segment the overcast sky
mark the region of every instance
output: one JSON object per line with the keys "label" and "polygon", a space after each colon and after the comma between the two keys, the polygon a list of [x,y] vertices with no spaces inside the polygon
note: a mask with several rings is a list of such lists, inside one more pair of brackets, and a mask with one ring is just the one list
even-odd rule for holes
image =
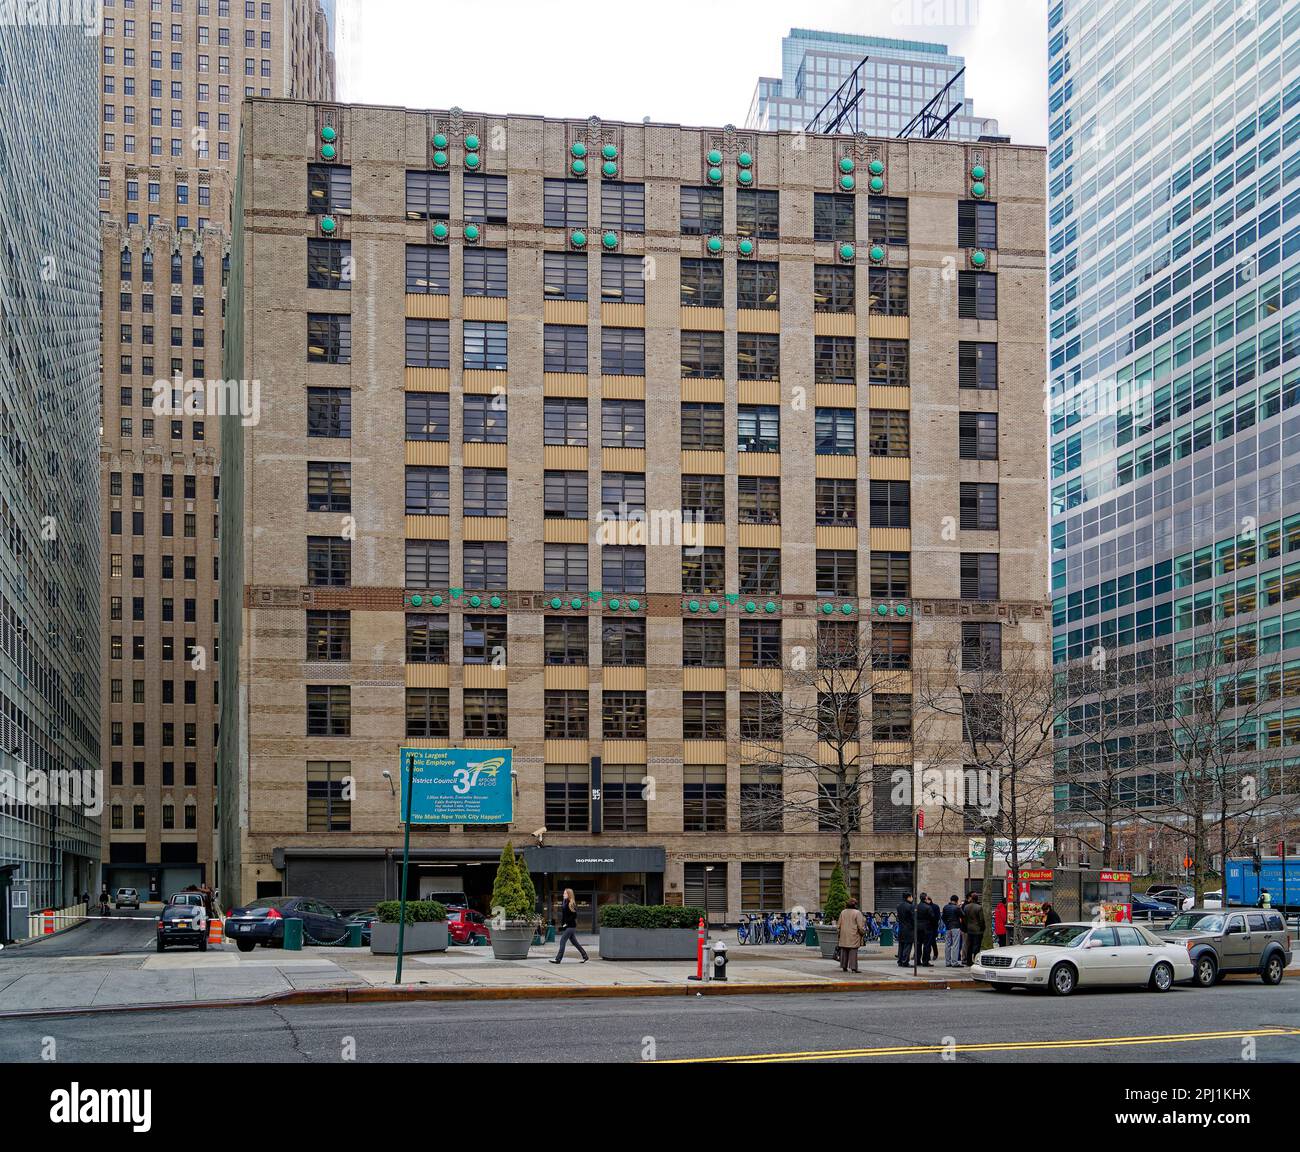
{"label": "overcast sky", "polygon": [[780,40],[793,27],[941,42],[967,59],[966,92],[978,115],[997,117],[1002,131],[1021,144],[1046,143],[1046,0],[713,0],[340,0],[345,27],[348,7],[360,9],[360,35],[350,56],[341,44],[340,74],[343,100],[424,108],[459,106],[471,111],[630,120],[651,119],[693,125],[743,125],[758,77],[781,75]]}

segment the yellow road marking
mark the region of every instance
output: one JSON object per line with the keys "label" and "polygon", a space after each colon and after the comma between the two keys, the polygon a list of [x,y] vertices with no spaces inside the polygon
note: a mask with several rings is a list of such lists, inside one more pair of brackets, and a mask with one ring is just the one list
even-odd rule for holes
{"label": "yellow road marking", "polygon": [[656,1061],[665,1064],[688,1063],[757,1063],[818,1060],[863,1057],[898,1056],[969,1052],[993,1052],[1166,1044],[1253,1037],[1300,1036],[1300,1029],[1265,1028],[1217,1032],[1088,1038],[1064,1040],[1007,1042],[974,1044],[893,1046],[887,1047],[703,1057]]}

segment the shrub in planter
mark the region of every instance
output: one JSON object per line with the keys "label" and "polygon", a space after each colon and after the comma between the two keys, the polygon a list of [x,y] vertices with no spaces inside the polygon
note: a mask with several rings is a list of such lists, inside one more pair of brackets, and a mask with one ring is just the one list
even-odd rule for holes
{"label": "shrub in planter", "polygon": [[707,916],[703,908],[660,905],[609,904],[600,909],[600,950],[603,960],[693,960],[697,954],[699,921]]}
{"label": "shrub in planter", "polygon": [[403,938],[403,951],[407,953],[445,951],[449,944],[449,933],[446,923],[446,909],[441,903],[433,901],[407,901],[405,909],[405,927],[402,931],[400,900],[381,901],[376,907],[377,920],[371,927],[371,953],[389,955],[396,954],[399,930]]}
{"label": "shrub in planter", "polygon": [[823,910],[823,915],[826,922],[832,924],[836,923],[842,911],[847,905],[850,895],[846,885],[841,865],[837,862],[834,866],[828,886],[828,893]]}
{"label": "shrub in planter", "polygon": [[[405,912],[406,924],[446,920],[447,914],[445,906],[435,901],[407,901]],[[376,906],[377,917],[380,922],[395,924],[399,923],[401,904],[398,900],[381,901]]]}
{"label": "shrub in planter", "polygon": [[491,941],[494,957],[498,959],[525,959],[533,937],[535,896],[530,898],[520,877],[520,866],[516,860],[511,842],[507,841],[499,861],[491,899]]}
{"label": "shrub in planter", "polygon": [[704,918],[707,924],[707,914],[703,908],[687,906],[620,904],[606,904],[599,909],[599,924],[601,928],[630,928],[697,929],[700,919]]}

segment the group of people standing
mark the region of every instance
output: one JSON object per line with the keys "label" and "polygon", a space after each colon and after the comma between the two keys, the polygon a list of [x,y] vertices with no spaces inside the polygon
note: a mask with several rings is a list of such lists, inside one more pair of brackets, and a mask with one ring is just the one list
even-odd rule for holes
{"label": "group of people standing", "polygon": [[963,903],[955,893],[942,909],[923,891],[916,902],[908,892],[896,909],[898,924],[898,945],[897,964],[901,967],[912,966],[912,948],[917,948],[916,964],[920,967],[933,967],[938,951],[939,928],[942,923],[945,932],[944,963],[950,968],[971,964],[981,945],[986,924],[984,911],[978,893],[971,893]]}

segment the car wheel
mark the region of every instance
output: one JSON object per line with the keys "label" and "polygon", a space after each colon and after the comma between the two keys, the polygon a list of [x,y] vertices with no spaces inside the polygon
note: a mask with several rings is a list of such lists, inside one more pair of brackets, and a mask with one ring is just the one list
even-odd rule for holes
{"label": "car wheel", "polygon": [[1153,969],[1149,982],[1149,988],[1154,991],[1165,993],[1170,990],[1174,981],[1174,973],[1171,965],[1166,962],[1160,962]]}
{"label": "car wheel", "polygon": [[1049,987],[1054,995],[1065,996],[1072,994],[1075,990],[1077,983],[1077,973],[1071,965],[1064,963],[1060,963],[1051,971],[1049,982]]}
{"label": "car wheel", "polygon": [[240,939],[235,941],[239,951],[247,953],[253,950],[255,942],[250,940],[244,940]]}
{"label": "car wheel", "polygon": [[1267,985],[1277,985],[1281,983],[1283,978],[1283,969],[1282,958],[1275,952],[1267,960],[1261,972],[1261,980]]}
{"label": "car wheel", "polygon": [[1220,977],[1217,965],[1213,957],[1209,955],[1204,955],[1197,960],[1195,967],[1195,983],[1202,988],[1209,988],[1219,981]]}
{"label": "car wheel", "polygon": [[157,952],[161,953],[165,951],[165,945],[162,939],[158,939],[156,943],[156,948]]}

